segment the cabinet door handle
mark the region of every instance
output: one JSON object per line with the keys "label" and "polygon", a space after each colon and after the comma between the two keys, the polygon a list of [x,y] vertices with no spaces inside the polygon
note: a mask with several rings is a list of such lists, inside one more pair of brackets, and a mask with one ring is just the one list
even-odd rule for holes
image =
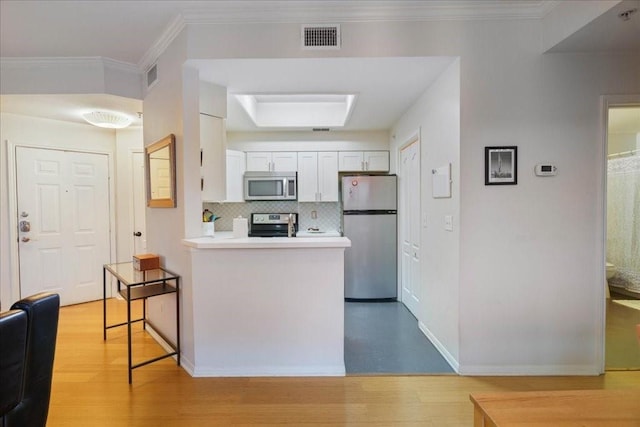
{"label": "cabinet door handle", "polygon": [[368,161],[366,161],[364,162],[365,166],[365,170],[369,170]]}

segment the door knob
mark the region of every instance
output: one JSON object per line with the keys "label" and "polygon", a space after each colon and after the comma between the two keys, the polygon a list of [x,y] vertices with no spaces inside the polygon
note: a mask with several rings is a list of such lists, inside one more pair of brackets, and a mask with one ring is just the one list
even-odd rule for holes
{"label": "door knob", "polygon": [[133,235],[137,237],[143,236],[142,235],[142,233],[138,231],[136,232],[134,232]]}
{"label": "door knob", "polygon": [[19,222],[19,230],[22,232],[29,232],[30,230],[30,222],[25,220],[23,220]]}

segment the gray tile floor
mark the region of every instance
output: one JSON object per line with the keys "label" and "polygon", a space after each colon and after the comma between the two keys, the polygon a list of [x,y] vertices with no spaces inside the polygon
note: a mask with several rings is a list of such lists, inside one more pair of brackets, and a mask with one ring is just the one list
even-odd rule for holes
{"label": "gray tile floor", "polygon": [[455,373],[450,366],[431,343],[418,328],[417,320],[401,302],[345,302],[345,365],[347,374],[374,374],[379,373],[400,374]]}

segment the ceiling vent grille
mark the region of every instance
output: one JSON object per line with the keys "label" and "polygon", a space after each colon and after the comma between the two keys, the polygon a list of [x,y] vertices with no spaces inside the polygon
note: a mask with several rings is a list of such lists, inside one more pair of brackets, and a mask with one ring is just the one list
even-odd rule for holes
{"label": "ceiling vent grille", "polygon": [[303,25],[301,29],[302,41],[302,49],[340,49],[341,38],[340,27],[341,26],[337,25]]}
{"label": "ceiling vent grille", "polygon": [[146,76],[147,89],[150,89],[157,81],[158,76],[157,73],[157,64],[155,64],[147,71]]}

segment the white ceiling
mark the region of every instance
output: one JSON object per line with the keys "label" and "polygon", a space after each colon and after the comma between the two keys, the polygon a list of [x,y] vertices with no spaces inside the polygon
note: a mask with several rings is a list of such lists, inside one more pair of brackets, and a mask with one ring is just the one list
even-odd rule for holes
{"label": "white ceiling", "polygon": [[[549,52],[612,52],[633,51],[640,52],[640,0],[627,0],[621,2],[552,48]],[[622,12],[637,9],[626,22],[618,16]]]}
{"label": "white ceiling", "polygon": [[[0,57],[103,57],[131,64],[143,69],[149,54],[168,29],[178,21],[199,22],[343,22],[356,17],[373,20],[541,18],[558,3],[552,0],[450,1],[425,0],[417,1],[163,1],[112,0],[108,1],[79,0],[69,1],[32,0],[28,1],[1,0],[0,5]],[[264,60],[243,60],[251,63],[235,60],[197,62],[204,79],[229,87],[230,92],[304,92],[359,93],[357,104],[347,129],[385,129],[406,110],[450,61],[450,58],[335,59]],[[85,109],[117,109],[134,116],[141,110],[141,102],[104,95],[6,96],[0,97],[2,111],[82,122],[77,111]],[[634,19],[631,26],[619,26],[616,16],[618,9],[639,4],[638,0],[627,0],[556,46],[553,51],[570,51],[607,50],[623,48],[640,49],[640,19]],[[244,114],[232,100],[229,104],[229,130],[256,130]],[[397,79],[397,69],[403,69],[403,79]]]}
{"label": "white ceiling", "polygon": [[[356,105],[344,130],[387,130],[427,88],[434,80],[454,59],[445,57],[411,58],[333,58],[311,59],[252,59],[189,61],[199,69],[201,79],[226,87],[229,94],[258,93],[352,93],[357,95]],[[231,131],[254,131],[258,130],[235,98],[229,95],[227,129]]]}

